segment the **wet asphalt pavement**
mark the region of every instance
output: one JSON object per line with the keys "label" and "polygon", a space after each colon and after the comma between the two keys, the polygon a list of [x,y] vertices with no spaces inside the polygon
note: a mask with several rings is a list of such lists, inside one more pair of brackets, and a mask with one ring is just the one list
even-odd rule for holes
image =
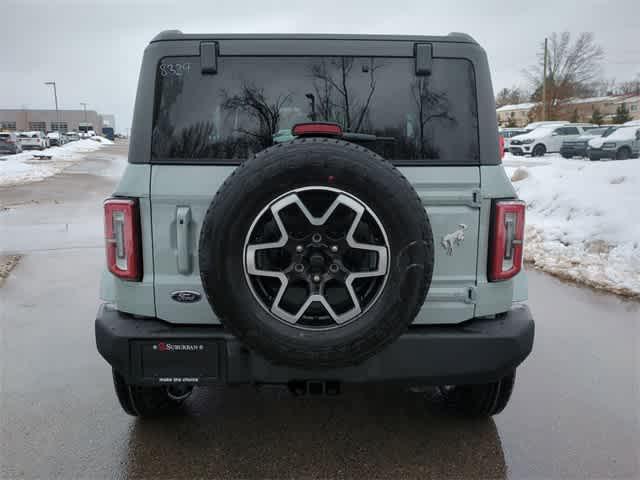
{"label": "wet asphalt pavement", "polygon": [[533,354],[519,370],[514,395],[505,412],[491,420],[471,421],[450,415],[431,392],[416,393],[392,387],[347,388],[340,397],[294,398],[279,387],[198,390],[187,402],[188,416],[160,421],[139,421],[121,412],[113,392],[110,369],[95,350],[93,322],[98,302],[98,283],[103,261],[101,200],[110,193],[127,151],[120,145],[89,154],[90,159],[47,181],[0,190],[0,252],[25,254],[0,292],[0,478],[129,478],[261,477],[460,478],[640,478],[640,304],[561,282],[545,274],[530,270],[530,305],[538,325]]}

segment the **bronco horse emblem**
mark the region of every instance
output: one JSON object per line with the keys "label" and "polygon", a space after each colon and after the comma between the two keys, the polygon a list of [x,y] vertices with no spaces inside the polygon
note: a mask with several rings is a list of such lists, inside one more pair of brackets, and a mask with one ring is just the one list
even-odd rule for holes
{"label": "bronco horse emblem", "polygon": [[455,231],[451,233],[444,236],[441,241],[441,244],[446,251],[449,256],[453,256],[453,250],[454,246],[460,246],[464,240],[464,231],[468,226],[464,224],[458,224],[459,228]]}

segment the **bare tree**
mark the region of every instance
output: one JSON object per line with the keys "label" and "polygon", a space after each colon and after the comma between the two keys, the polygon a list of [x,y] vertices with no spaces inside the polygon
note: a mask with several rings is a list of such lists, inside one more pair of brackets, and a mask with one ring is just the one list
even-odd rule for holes
{"label": "bare tree", "polygon": [[592,83],[592,87],[595,96],[606,96],[613,95],[616,90],[616,80],[612,78],[613,79],[606,79],[598,80]]}
{"label": "bare tree", "polygon": [[291,94],[277,96],[273,99],[266,98],[263,89],[250,85],[245,84],[242,88],[241,93],[231,96],[225,91],[222,92],[223,97],[222,108],[229,111],[240,111],[245,113],[251,117],[255,122],[256,128],[251,129],[242,127],[237,128],[238,131],[255,139],[263,149],[269,146],[273,143],[273,135],[278,131],[280,119],[280,112],[283,106],[290,101]]}
{"label": "bare tree", "polygon": [[324,60],[322,63],[312,66],[311,71],[313,77],[323,81],[314,81],[314,85],[315,97],[317,100],[316,106],[317,112],[322,120],[327,121],[332,121],[334,118],[334,87],[332,83],[328,81],[329,75],[327,64]]}
{"label": "bare tree", "polygon": [[634,80],[628,81],[623,82],[618,85],[616,89],[616,93],[623,95],[640,95],[640,72]]}
{"label": "bare tree", "polygon": [[311,65],[311,75],[314,79],[314,87],[318,100],[318,110],[322,118],[326,121],[337,121],[342,124],[343,128],[348,131],[358,132],[362,127],[369,111],[371,102],[376,88],[376,71],[384,67],[382,63],[377,64],[372,57],[364,68],[368,75],[368,90],[365,98],[359,102],[350,82],[355,62],[354,57],[342,57],[328,62],[323,60],[320,64]]}
{"label": "bare tree", "polygon": [[432,157],[437,159],[437,154],[431,153],[431,148],[428,144],[426,136],[426,128],[429,122],[438,119],[448,122],[455,123],[455,119],[450,112],[450,104],[446,93],[433,90],[430,86],[430,77],[420,77],[411,83],[411,92],[416,108],[419,132],[419,153],[421,158]]}
{"label": "bare tree", "polygon": [[515,86],[511,88],[504,88],[500,90],[496,96],[496,107],[500,108],[499,107],[507,105],[512,105],[522,103],[526,101],[526,96],[524,92],[518,87]]}
{"label": "bare tree", "polygon": [[[569,32],[563,32],[559,34],[554,32],[549,38],[548,58],[546,84],[547,98],[547,110],[552,118],[558,114],[558,108],[563,102],[572,97],[593,94],[593,83],[601,76],[601,63],[604,57],[603,49],[595,42],[593,33],[587,32],[580,33],[573,43]],[[534,88],[533,100],[541,101],[544,54],[544,44],[542,44],[537,64],[524,71]]]}

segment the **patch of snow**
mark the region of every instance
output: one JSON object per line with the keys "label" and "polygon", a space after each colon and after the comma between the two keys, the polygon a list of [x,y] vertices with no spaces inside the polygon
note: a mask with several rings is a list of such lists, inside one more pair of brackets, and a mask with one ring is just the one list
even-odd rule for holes
{"label": "patch of snow", "polygon": [[625,295],[640,296],[640,208],[640,159],[615,161],[592,162],[581,160],[567,160],[558,155],[548,155],[544,157],[546,164],[541,164],[524,157],[514,157],[505,155],[505,169],[521,199],[527,201],[527,223],[525,243],[525,260],[544,270],[559,276]]}
{"label": "patch of snow", "polygon": [[92,139],[90,140],[98,142],[105,145],[112,145],[115,143],[105,137],[99,136],[95,136],[90,138]]}
{"label": "patch of snow", "polygon": [[[98,141],[90,140],[81,140],[69,143],[62,146],[49,148],[42,151],[25,151],[19,154],[0,156],[0,188],[13,185],[38,181],[57,174],[72,164],[82,159],[85,153],[101,149],[105,145],[114,143],[106,139],[102,139]],[[38,159],[33,156],[50,156],[50,159]]]}
{"label": "patch of snow", "polygon": [[537,104],[535,103],[520,103],[522,104],[505,105],[496,109],[497,112],[503,112],[515,110],[521,110],[534,108]]}
{"label": "patch of snow", "polygon": [[618,96],[598,96],[600,97],[578,98],[572,98],[565,103],[572,104],[596,103],[609,102],[613,102],[621,98]]}

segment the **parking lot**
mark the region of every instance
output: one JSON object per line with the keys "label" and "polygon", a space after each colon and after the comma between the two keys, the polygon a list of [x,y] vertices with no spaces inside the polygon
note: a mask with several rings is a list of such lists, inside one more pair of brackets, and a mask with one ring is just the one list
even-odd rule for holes
{"label": "parking lot", "polygon": [[136,420],[122,413],[112,390],[111,371],[95,350],[93,321],[98,301],[99,278],[104,259],[100,200],[110,193],[124,164],[126,144],[118,144],[87,154],[87,160],[41,182],[1,188],[0,249],[24,254],[0,292],[2,388],[0,399],[0,477],[121,478],[226,477],[507,478],[593,477],[637,478],[639,474],[640,426],[638,373],[640,369],[640,303],[564,282],[535,270],[529,270],[529,302],[538,326],[533,354],[519,370],[514,398],[504,412],[492,420],[472,421],[449,414],[432,390],[349,386],[341,396],[293,398],[281,387],[199,389],[188,401],[188,416],[160,421]]}

